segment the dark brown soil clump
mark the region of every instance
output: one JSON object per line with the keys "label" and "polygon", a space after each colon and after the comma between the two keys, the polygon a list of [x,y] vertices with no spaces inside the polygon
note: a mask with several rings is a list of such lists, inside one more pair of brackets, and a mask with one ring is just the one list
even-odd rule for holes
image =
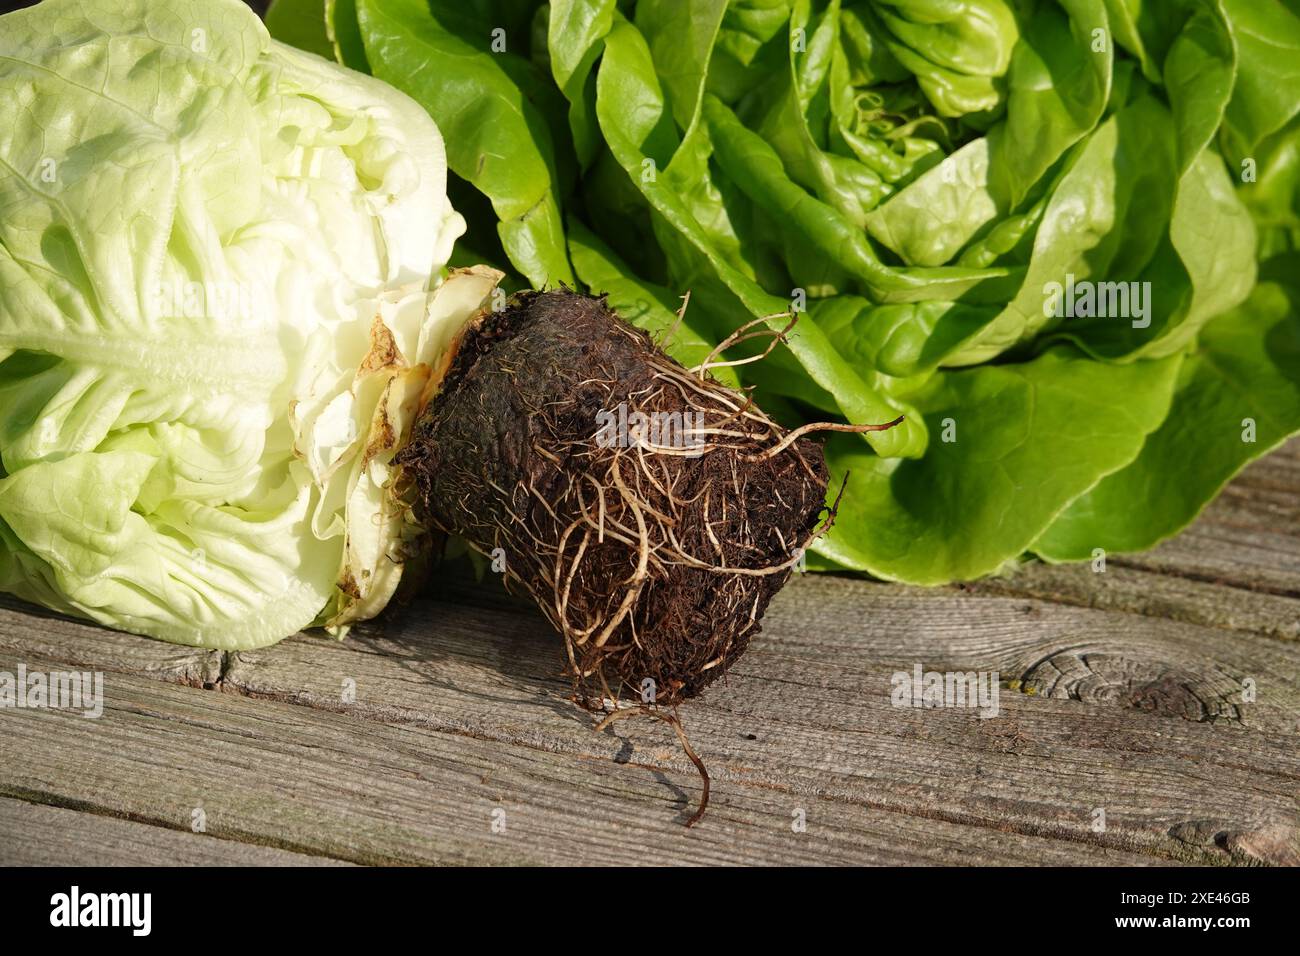
{"label": "dark brown soil clump", "polygon": [[827,471],[819,443],[789,434],[762,414],[745,396],[718,383],[705,371],[688,371],[655,346],[647,335],[620,320],[601,299],[555,290],[517,295],[502,312],[484,312],[464,331],[445,379],[398,460],[412,489],[417,518],[427,526],[462,535],[475,549],[504,561],[507,580],[523,586],[561,633],[580,702],[592,707],[627,693],[648,704],[671,705],[697,694],[733,665],[759,630],[761,616],[826,518]]}

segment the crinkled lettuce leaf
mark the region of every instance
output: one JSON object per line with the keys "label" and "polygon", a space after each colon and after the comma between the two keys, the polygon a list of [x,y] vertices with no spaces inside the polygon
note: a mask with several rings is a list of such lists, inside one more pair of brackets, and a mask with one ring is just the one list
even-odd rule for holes
{"label": "crinkled lettuce leaf", "polygon": [[[269,644],[315,622],[341,630],[384,606],[401,575],[409,534],[388,488],[389,464],[425,393],[449,331],[479,307],[498,275],[488,270],[439,279],[464,223],[446,199],[443,139],[423,108],[383,83],[271,39],[259,18],[237,0],[51,0],[0,20],[0,579],[3,590],[109,625],[184,643],[234,649]],[[271,21],[319,49],[318,35],[280,6]]]}
{"label": "crinkled lettuce leaf", "polygon": [[[450,0],[359,0],[365,49],[386,51],[371,67],[409,89],[441,124],[474,103],[515,102],[521,117],[469,135],[454,162],[495,204],[503,187],[493,176],[500,155],[514,156],[527,208],[547,223],[524,248],[504,252],[536,285],[551,280],[534,266],[542,251],[558,260],[564,241],[579,281],[649,327],[663,328],[689,291],[681,354],[700,354],[756,318],[773,332],[798,318],[786,348],[732,370],[738,383],[779,404],[785,421],[881,422],[906,415],[899,428],[827,441],[835,481],[852,472],[832,533],[818,545],[820,563],[928,585],[992,572],[1033,552],[1053,561],[1089,557],[1093,548],[1144,548],[1186,526],[1239,467],[1300,429],[1300,414],[1288,397],[1294,298],[1278,274],[1300,243],[1300,10],[1292,0],[558,0],[541,11],[547,29],[511,35],[508,56],[461,32],[455,67],[427,71],[433,38],[462,22]],[[474,0],[475,24],[511,23],[513,0]],[[546,65],[540,83],[506,67],[511,57]],[[403,23],[404,36],[366,22],[365,10]],[[768,344],[754,339],[731,349],[732,358],[752,358]],[[1089,305],[1065,309],[1065,298],[1091,285]],[[1256,441],[1238,441],[1244,418],[1256,419]],[[512,228],[516,211],[476,228]],[[1186,421],[1214,410],[1208,432]],[[572,179],[559,158],[578,158]]]}

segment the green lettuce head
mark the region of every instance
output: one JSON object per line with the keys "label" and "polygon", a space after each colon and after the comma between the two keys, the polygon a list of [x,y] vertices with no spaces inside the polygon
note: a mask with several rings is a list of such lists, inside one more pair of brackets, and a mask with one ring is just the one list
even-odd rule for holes
{"label": "green lettuce head", "polygon": [[259,19],[238,0],[48,0],[0,23],[0,590],[105,624],[182,643],[233,649],[269,644],[307,625],[345,626],[380,610],[396,589],[414,532],[390,489],[390,462],[431,388],[430,379],[451,334],[490,292],[497,274],[481,268],[440,279],[464,220],[447,203],[444,144],[428,113],[389,86],[271,40]]}

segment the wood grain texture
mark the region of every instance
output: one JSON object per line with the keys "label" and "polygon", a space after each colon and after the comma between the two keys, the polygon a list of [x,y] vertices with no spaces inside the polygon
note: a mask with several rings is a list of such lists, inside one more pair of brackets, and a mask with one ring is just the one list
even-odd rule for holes
{"label": "wood grain texture", "polygon": [[212,687],[220,678],[225,658],[223,652],[172,644],[98,627],[21,601],[7,594],[0,593],[0,649],[38,657],[50,657],[72,667],[105,670],[120,670],[147,675],[196,687]]}
{"label": "wood grain texture", "polygon": [[1086,566],[1028,563],[1006,575],[954,586],[952,590],[975,594],[1033,597],[1052,602],[1126,612],[1234,631],[1244,631],[1289,641],[1300,641],[1300,597],[1251,590],[1229,584],[1198,580],[1172,571],[1149,570],[1130,563],[1132,556],[1116,556],[1108,559],[1104,573],[1091,573]]}
{"label": "wood grain texture", "polygon": [[[745,831],[786,827],[796,808],[854,831],[862,814],[883,813],[919,829],[910,842],[888,827],[864,828],[848,858],[818,844],[748,844],[707,861],[935,861],[934,840],[952,860],[1023,861],[1012,842],[1047,839],[1056,851],[1032,850],[1039,860],[1101,859],[1097,852],[1144,853],[1160,861],[1291,861],[1295,852],[1300,757],[1281,725],[1294,720],[1298,648],[1258,638],[1224,642],[1222,633],[1122,614],[1007,599],[935,594],[810,576],[794,583],[774,605],[763,639],[716,690],[681,712],[716,781],[708,827],[734,807]],[[670,733],[655,723],[626,722],[596,736],[587,717],[565,701],[557,643],[537,614],[484,590],[482,603],[422,601],[343,642],[304,636],[263,651],[234,654],[215,693],[156,685],[149,672],[110,675],[109,685],[147,696],[96,722],[61,714],[19,712],[32,723],[54,716],[41,738],[57,742],[57,753],[33,744],[32,772],[65,758],[65,770],[3,783],[25,797],[53,792],[59,801],[91,799],[87,792],[58,790],[75,767],[90,765],[109,776],[100,790],[138,802],[98,809],[146,817],[154,797],[171,806],[168,819],[187,820],[193,800],[169,792],[169,774],[151,780],[137,765],[159,752],[203,793],[230,786],[236,765],[247,763],[249,776],[230,800],[235,815],[294,799],[317,803],[316,789],[329,777],[365,810],[367,788],[475,757],[488,767],[496,753],[505,786],[545,772],[554,790],[522,790],[516,809],[557,800],[567,786],[586,817],[598,803],[614,816],[650,827],[603,859],[645,860],[635,841],[653,832],[656,847],[677,831],[699,782]],[[412,851],[398,828],[357,841],[348,813],[336,805],[286,843],[263,817],[234,824],[230,837],[366,862],[502,861],[482,846],[453,842],[445,855],[431,833]],[[985,721],[969,711],[899,709],[890,701],[890,675],[919,661],[927,668],[1000,668],[1039,693],[1001,691],[1001,716]],[[1213,674],[1206,670],[1200,697],[1121,683],[1099,661],[1146,653],[1151,674],[1158,655],[1191,661],[1218,637],[1222,673],[1256,672],[1261,700],[1231,713],[1209,713]],[[283,790],[298,762],[278,763],[282,740],[299,740],[325,726],[330,741],[311,743],[340,761]],[[283,733],[259,725],[258,745],[240,755],[252,735],[235,704],[282,707]],[[559,844],[594,854],[587,823],[548,816]],[[510,851],[534,860],[577,862],[547,844],[521,841]],[[1076,686],[1058,676],[1064,659],[1087,662],[1102,676]],[[93,734],[134,714],[148,714],[148,726],[96,743]],[[461,821],[487,811],[458,809],[465,778],[441,781],[454,796],[439,811]],[[424,757],[394,755],[391,734],[416,733]],[[610,789],[637,794],[631,808],[608,803]],[[990,831],[1008,843],[1004,850],[977,849]],[[202,760],[223,742],[232,749],[210,768]],[[956,835],[938,840],[954,827],[973,841],[961,855]],[[1097,808],[1106,810],[1106,833],[1091,830]],[[684,843],[684,860],[701,862],[697,844]],[[10,776],[23,761],[0,751]],[[405,795],[398,803],[410,809],[428,796]]]}
{"label": "wood grain texture", "polygon": [[[714,806],[697,830],[681,827],[699,794],[699,780],[668,727],[634,718],[595,734],[591,719],[567,701],[558,640],[540,616],[489,580],[479,585],[448,574],[422,599],[359,628],[344,642],[303,634],[267,650],[229,654],[173,647],[0,601],[0,670],[31,662],[107,670],[108,709],[99,721],[55,711],[0,711],[0,794],[187,832],[190,809],[201,799],[217,840],[355,862],[1012,863],[1300,863],[1300,483],[1297,444],[1252,467],[1187,535],[1146,555],[1111,558],[1103,575],[1082,567],[1025,566],[1012,576],[930,591],[823,575],[798,578],[773,602],[763,633],[725,680],[679,713],[714,778]],[[982,720],[972,709],[902,709],[891,702],[891,674],[925,670],[998,671],[999,716]],[[506,833],[491,833],[492,811],[505,811]],[[14,818],[0,815],[1,847]],[[808,831],[790,829],[802,809]]]}
{"label": "wood grain texture", "polygon": [[0,866],[37,866],[53,864],[71,866],[228,866],[257,865],[270,866],[341,865],[338,861],[320,857],[311,857],[266,847],[215,838],[202,834],[155,826],[85,811],[0,798],[0,833],[7,837],[0,845]]}
{"label": "wood grain texture", "polygon": [[[94,721],[63,711],[18,711],[7,716],[0,748],[4,793],[167,827],[187,826],[195,806],[205,809],[209,836],[362,863],[411,864],[793,863],[1072,862],[1075,850],[1065,842],[909,815],[808,793],[796,794],[760,786],[736,786],[719,793],[706,827],[688,830],[681,824],[698,792],[695,774],[610,759],[577,759],[542,749],[228,694],[207,692],[117,673],[108,681],[106,714]],[[1148,862],[1136,854],[1103,849],[1097,860],[1118,863]],[[803,833],[791,828],[800,809],[808,822]]]}

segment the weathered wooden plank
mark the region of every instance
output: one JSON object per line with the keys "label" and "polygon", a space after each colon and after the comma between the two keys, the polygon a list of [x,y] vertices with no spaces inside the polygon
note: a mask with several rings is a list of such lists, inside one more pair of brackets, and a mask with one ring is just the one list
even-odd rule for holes
{"label": "weathered wooden plank", "polygon": [[338,861],[288,852],[273,848],[213,838],[205,835],[140,823],[135,821],[0,797],[0,866],[140,866],[341,865]]}
{"label": "weathered wooden plank", "polygon": [[[1293,731],[1300,727],[1300,650],[1214,629],[1182,626],[1167,620],[1145,621],[990,596],[993,588],[951,593],[811,575],[795,580],[779,600],[760,646],[789,621],[808,620],[829,633],[870,620],[871,639],[861,663],[878,662],[886,653],[923,658],[943,669],[998,669],[1006,681],[1018,681],[1037,694],[1051,688],[1055,696],[1100,700],[1202,720],[1226,719],[1262,729]],[[228,656],[110,632],[76,620],[46,614],[38,627],[20,612],[0,608],[0,648],[47,657],[75,667],[98,667],[156,676],[197,686],[213,686],[225,667],[235,666],[234,687],[250,663],[281,654],[277,649]],[[399,632],[414,634],[418,643],[471,659],[498,622],[494,611],[513,613],[520,629],[538,633],[535,676],[556,675],[555,639],[525,603],[505,593],[493,579],[477,585],[457,575],[434,589],[442,598],[358,627],[348,641],[362,646],[376,641],[390,653],[401,653]],[[315,657],[327,654],[337,641],[300,634],[294,641],[313,641]],[[1070,664],[1070,677],[1057,681],[1054,670],[1068,663],[1060,654],[1065,645],[1080,662]],[[1261,691],[1256,701],[1244,706],[1240,699],[1247,678]],[[448,616],[465,621],[445,633],[439,629]],[[303,700],[319,707],[330,696],[318,693]],[[826,650],[814,636],[807,649],[810,655]],[[352,648],[346,642],[340,649],[346,659]]]}
{"label": "weathered wooden plank", "polygon": [[1265,592],[1253,591],[1230,585],[1198,581],[1175,572],[1154,571],[1125,564],[1127,556],[1110,558],[1103,573],[1092,573],[1088,565],[1052,565],[1030,562],[1006,575],[954,586],[948,590],[976,594],[1031,597],[1052,602],[1133,613],[1227,630],[1245,631],[1285,640],[1300,641],[1300,598]]}
{"label": "weathered wooden plank", "polygon": [[[722,686],[682,710],[694,743],[721,782],[746,783],[940,819],[1204,861],[1223,856],[1214,844],[1192,853],[1177,835],[1206,820],[1244,845],[1268,832],[1288,835],[1260,851],[1263,859],[1284,863],[1291,858],[1300,767],[1295,738],[1300,648],[1266,639],[1122,614],[1015,599],[947,594],[811,576],[794,582],[773,605],[763,636]],[[303,636],[266,650],[233,655],[220,686],[226,690],[486,739],[590,762],[633,758],[689,783],[691,771],[671,735],[655,724],[620,724],[601,739],[565,697],[557,641],[537,614],[488,588],[468,592],[454,585],[458,603],[422,602],[365,627],[344,642]],[[927,669],[993,670],[1036,695],[1003,691],[1003,717],[985,722],[966,712],[896,709],[889,701],[890,675],[920,663]],[[1085,825],[1096,806],[1108,807],[1109,834],[1093,836]],[[75,622],[63,622],[64,642],[77,655],[86,643]],[[1255,681],[1256,703],[1240,701],[1244,679]],[[57,652],[60,638],[45,635],[42,647]]]}
{"label": "weathered wooden plank", "polygon": [[[923,590],[810,577],[791,588],[789,613],[804,622],[804,631],[782,625],[771,638],[784,642],[792,634],[806,658],[849,667],[848,653],[830,642],[840,639],[861,646],[855,657],[870,666],[892,667],[920,660],[941,670],[995,669],[1024,692],[1100,703],[1200,721],[1226,721],[1258,729],[1293,734],[1300,730],[1300,647],[1251,635],[1138,616],[1023,599],[957,594],[941,597]],[[1253,703],[1242,699],[1248,689],[1255,694]]]}
{"label": "weathered wooden plank", "polygon": [[[719,781],[745,781],[913,814],[1205,861],[1221,856],[1213,845],[1191,855],[1174,832],[1197,820],[1215,819],[1222,834],[1286,833],[1286,838],[1261,857],[1283,863],[1293,858],[1300,773],[1296,744],[1298,649],[1278,642],[1118,614],[1008,599],[934,595],[827,578],[796,581],[773,605],[763,636],[722,685],[681,709],[694,745]],[[625,724],[604,740],[589,733],[587,720],[566,702],[556,641],[536,615],[489,598],[489,607],[431,602],[412,607],[342,643],[309,637],[235,657],[221,686],[244,693],[596,759],[636,758],[640,762],[689,774],[671,733],[654,724]],[[1035,694],[1002,691],[1002,718],[983,721],[968,712],[896,709],[890,701],[890,676],[919,662],[927,669],[995,669]],[[1090,835],[1084,822],[1097,806],[1110,806],[1108,834]],[[1242,678],[1252,675],[1259,698],[1253,706],[1239,701]],[[355,702],[345,701],[344,688],[355,688]]]}
{"label": "weathered wooden plank", "polygon": [[[694,771],[636,765],[645,756],[629,749],[624,761],[585,759],[548,750],[176,685],[132,675],[111,674],[106,686],[107,705],[103,717],[91,721],[62,710],[19,710],[0,714],[0,792],[25,799],[80,807],[160,826],[182,826],[201,805],[210,836],[363,863],[599,864],[604,863],[1071,863],[1080,861],[1080,847],[1070,841],[1017,833],[998,826],[961,826],[936,815],[918,816],[816,794],[728,780],[716,789],[707,822],[691,831],[681,825],[699,795]],[[1105,846],[1089,850],[1088,860],[1117,864],[1152,862],[1146,857]],[[807,826],[799,833],[792,827],[800,810]],[[0,667],[13,666],[7,654],[0,653]]]}
{"label": "weathered wooden plank", "polygon": [[103,670],[119,670],[150,675],[195,686],[210,686],[219,680],[224,657],[220,651],[182,646],[98,627],[19,600],[0,592],[0,651],[7,650],[22,655],[48,657],[75,667]]}

